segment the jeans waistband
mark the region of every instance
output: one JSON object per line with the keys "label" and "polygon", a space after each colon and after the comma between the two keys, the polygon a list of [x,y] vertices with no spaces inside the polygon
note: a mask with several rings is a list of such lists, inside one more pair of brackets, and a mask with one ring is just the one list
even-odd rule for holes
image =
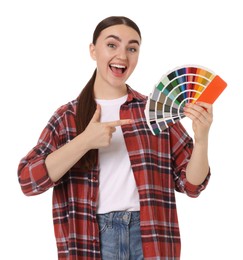
{"label": "jeans waistband", "polygon": [[103,214],[97,214],[97,218],[99,219],[103,218],[109,226],[112,226],[113,223],[120,224],[128,225],[133,223],[134,222],[140,221],[140,212],[138,211],[113,211],[115,212],[111,212]]}

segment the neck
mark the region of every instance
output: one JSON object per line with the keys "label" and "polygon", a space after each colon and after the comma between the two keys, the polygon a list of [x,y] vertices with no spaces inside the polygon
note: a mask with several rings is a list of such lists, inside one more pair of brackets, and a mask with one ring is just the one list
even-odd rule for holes
{"label": "neck", "polygon": [[118,87],[112,87],[96,86],[96,83],[94,86],[94,95],[96,99],[104,99],[108,100],[115,99],[125,96],[127,93],[127,89],[126,85]]}

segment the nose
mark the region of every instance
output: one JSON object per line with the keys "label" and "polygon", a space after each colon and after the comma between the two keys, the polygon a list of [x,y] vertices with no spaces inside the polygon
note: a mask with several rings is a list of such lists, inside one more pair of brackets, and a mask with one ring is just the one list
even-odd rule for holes
{"label": "nose", "polygon": [[126,60],[127,59],[127,55],[126,50],[125,48],[119,48],[117,54],[117,58],[121,60]]}

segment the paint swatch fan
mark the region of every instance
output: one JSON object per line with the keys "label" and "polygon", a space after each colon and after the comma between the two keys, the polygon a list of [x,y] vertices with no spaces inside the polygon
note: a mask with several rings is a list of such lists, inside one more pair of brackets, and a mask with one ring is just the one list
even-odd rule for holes
{"label": "paint swatch fan", "polygon": [[183,113],[183,109],[186,103],[193,103],[196,101],[202,101],[208,103],[213,104],[214,102],[226,87],[227,83],[221,78],[213,72],[206,68],[196,65],[189,65],[187,66],[179,67],[172,70],[165,74],[154,88],[150,96],[146,105],[145,112],[147,123],[154,135],[158,134],[173,124],[185,117]]}

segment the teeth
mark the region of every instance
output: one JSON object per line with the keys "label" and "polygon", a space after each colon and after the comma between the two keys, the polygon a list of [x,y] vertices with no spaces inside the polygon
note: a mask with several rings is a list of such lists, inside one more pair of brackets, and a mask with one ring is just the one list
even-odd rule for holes
{"label": "teeth", "polygon": [[116,64],[112,64],[109,66],[120,68],[125,68],[125,66],[123,65]]}

